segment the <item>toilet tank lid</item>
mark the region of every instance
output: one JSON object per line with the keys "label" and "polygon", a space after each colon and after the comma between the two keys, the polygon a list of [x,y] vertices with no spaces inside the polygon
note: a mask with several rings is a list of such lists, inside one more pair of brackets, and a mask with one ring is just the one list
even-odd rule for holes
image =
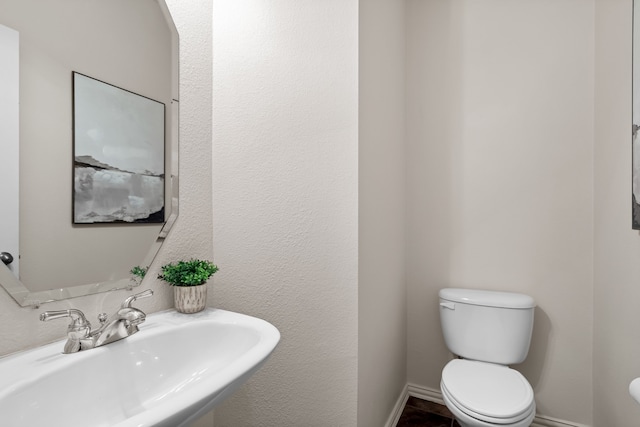
{"label": "toilet tank lid", "polygon": [[522,309],[532,308],[536,306],[535,302],[532,297],[524,294],[517,293],[481,290],[454,288],[445,288],[440,290],[439,295],[441,299],[453,302],[475,305],[495,307]]}

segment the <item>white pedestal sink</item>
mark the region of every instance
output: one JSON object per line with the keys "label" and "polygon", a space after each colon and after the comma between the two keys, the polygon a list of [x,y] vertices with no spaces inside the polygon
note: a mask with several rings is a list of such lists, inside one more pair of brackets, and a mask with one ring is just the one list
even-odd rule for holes
{"label": "white pedestal sink", "polygon": [[629,387],[629,391],[632,397],[639,403],[640,403],[640,378],[636,378],[631,382]]}
{"label": "white pedestal sink", "polygon": [[207,309],[203,312],[187,315],[170,310],[149,315],[137,334],[105,346],[72,354],[61,354],[65,340],[0,358],[0,416],[2,425],[11,426],[108,427],[186,426],[207,412],[236,389],[264,363],[279,341],[280,335],[277,329],[266,321],[245,315],[217,309]]}

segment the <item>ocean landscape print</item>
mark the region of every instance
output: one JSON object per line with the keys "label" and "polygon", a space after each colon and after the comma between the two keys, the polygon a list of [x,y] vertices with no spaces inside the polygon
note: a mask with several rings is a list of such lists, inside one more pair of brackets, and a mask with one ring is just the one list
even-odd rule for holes
{"label": "ocean landscape print", "polygon": [[78,73],[73,72],[74,158],[73,224],[118,223],[164,223],[165,186],[164,182],[165,154],[165,105],[159,102]]}

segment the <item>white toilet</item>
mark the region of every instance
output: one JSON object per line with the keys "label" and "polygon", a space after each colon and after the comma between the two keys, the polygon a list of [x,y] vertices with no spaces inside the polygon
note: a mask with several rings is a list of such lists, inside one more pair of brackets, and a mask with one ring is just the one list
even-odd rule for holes
{"label": "white toilet", "polygon": [[445,404],[463,427],[529,427],[535,416],[536,409],[533,390],[523,375],[507,366],[521,362],[526,358],[529,348],[533,326],[535,303],[531,297],[524,294],[478,290],[447,288],[440,291],[440,314],[442,329],[446,344],[451,352],[460,357],[449,362],[442,371],[441,388]]}

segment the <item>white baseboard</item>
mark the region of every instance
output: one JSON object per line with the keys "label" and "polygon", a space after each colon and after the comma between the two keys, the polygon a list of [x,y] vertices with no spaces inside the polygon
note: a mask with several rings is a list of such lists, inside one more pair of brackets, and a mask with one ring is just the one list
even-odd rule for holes
{"label": "white baseboard", "polygon": [[[400,395],[386,424],[385,427],[395,427],[402,413],[404,407],[409,397],[410,396],[444,405],[441,392],[427,387],[420,386],[413,384],[407,384]],[[580,424],[554,418],[541,415],[536,415],[530,427],[591,427],[584,424]]]}
{"label": "white baseboard", "polygon": [[532,423],[531,427],[591,427],[584,424],[581,424],[564,420],[562,420],[546,416],[537,415]]}
{"label": "white baseboard", "polygon": [[409,396],[408,391],[408,385],[405,385],[394,407],[390,416],[385,424],[385,427],[394,427],[397,425]]}
{"label": "white baseboard", "polygon": [[408,384],[407,387],[409,396],[411,396],[443,405],[445,405],[442,395],[441,391],[413,384]]}

